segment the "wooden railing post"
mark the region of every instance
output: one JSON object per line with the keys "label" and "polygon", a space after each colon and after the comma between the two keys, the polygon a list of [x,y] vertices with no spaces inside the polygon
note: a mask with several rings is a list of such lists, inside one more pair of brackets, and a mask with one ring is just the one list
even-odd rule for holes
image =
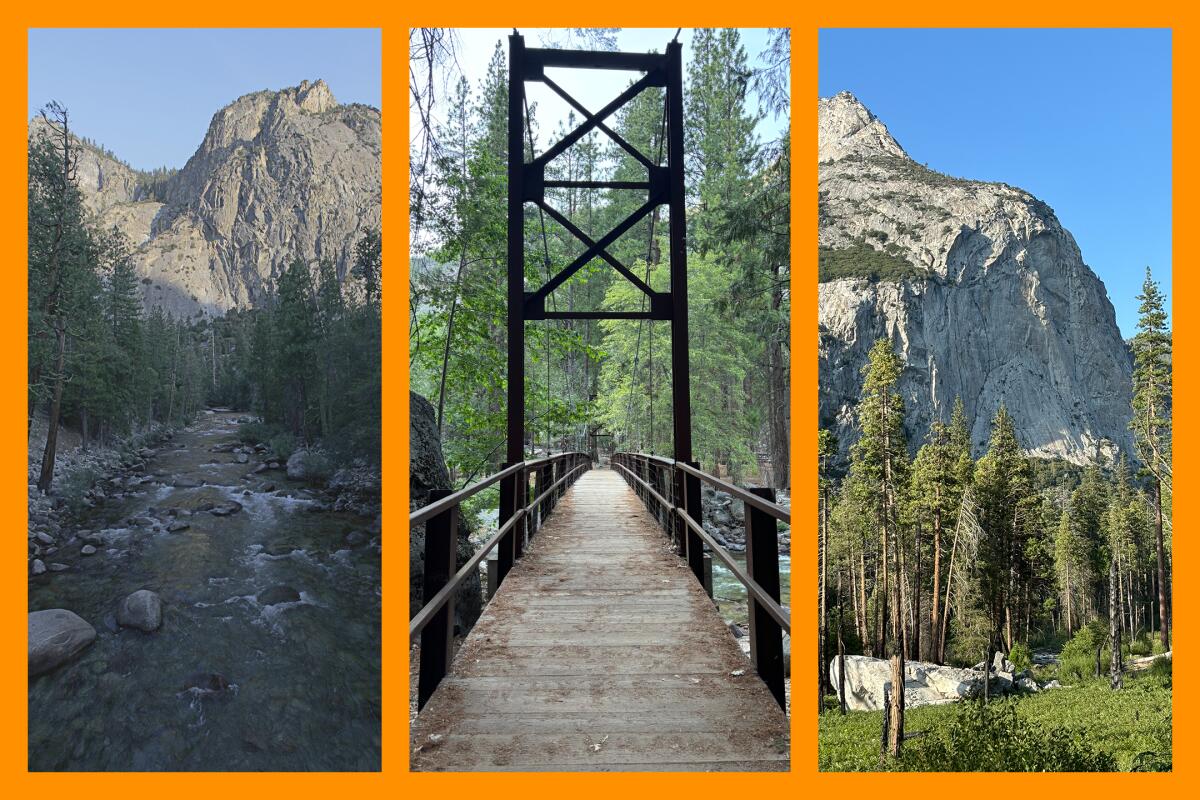
{"label": "wooden railing post", "polygon": [[[699,478],[685,472],[683,475],[685,510],[689,517],[698,525],[702,525],[703,518],[701,485]],[[686,555],[689,566],[698,581],[704,586],[704,544],[700,537],[693,531],[685,526],[686,536]],[[689,466],[699,469],[699,462],[687,462]]]}
{"label": "wooden railing post", "polygon": [[[746,549],[746,562],[748,575],[776,602],[781,602],[777,521],[766,513],[745,503]],[[749,631],[752,661],[756,670],[782,708],[786,706],[782,629],[766,610],[750,596]],[[777,499],[774,488],[748,488],[751,493],[772,503]]]}
{"label": "wooden railing post", "polygon": [[[418,682],[418,709],[423,708],[448,670],[453,653],[454,599],[452,595],[421,631],[420,660]],[[456,571],[457,532],[459,508],[454,506],[426,521],[423,587],[423,603],[429,603]],[[428,498],[431,503],[453,494],[450,490],[432,490]]]}
{"label": "wooden railing post", "polygon": [[[511,528],[500,540],[497,545],[497,571],[496,590],[500,587],[514,563],[517,555],[515,544],[517,537]],[[501,526],[518,512],[518,498],[517,487],[518,475],[514,474],[500,481],[500,500],[498,522]],[[505,463],[501,467],[506,469],[513,464]]]}

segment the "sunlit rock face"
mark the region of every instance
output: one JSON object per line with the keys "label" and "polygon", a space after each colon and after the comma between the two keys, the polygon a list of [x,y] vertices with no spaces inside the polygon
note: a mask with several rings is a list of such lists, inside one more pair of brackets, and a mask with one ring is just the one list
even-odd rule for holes
{"label": "sunlit rock face", "polygon": [[1013,416],[1020,441],[1035,456],[1064,458],[1079,464],[1129,446],[1131,360],[1103,284],[1084,262],[1077,244],[1045,203],[1009,185],[954,178],[930,170],[910,159],[886,128],[852,94],[819,99],[819,239],[824,267],[819,292],[819,423],[836,431],[843,454],[858,436],[854,413],[869,349],[877,338],[889,337],[905,365],[900,385],[908,412],[906,429],[911,450],[919,447],[933,419],[948,420],[957,395],[964,403],[977,456],[986,446],[992,417],[1002,402]]}
{"label": "sunlit rock face", "polygon": [[[277,91],[264,91],[242,96],[215,114],[197,151],[179,172],[152,188],[149,177],[93,147],[81,148],[77,176],[87,207],[104,227],[118,227],[136,248],[136,262],[146,303],[179,315],[217,314],[262,303],[287,265],[298,258],[311,264],[329,259],[343,280],[352,264],[354,246],[367,230],[381,227],[381,113],[365,105],[339,105],[328,86],[320,80]],[[45,130],[46,124],[37,118],[30,123],[31,135]]]}

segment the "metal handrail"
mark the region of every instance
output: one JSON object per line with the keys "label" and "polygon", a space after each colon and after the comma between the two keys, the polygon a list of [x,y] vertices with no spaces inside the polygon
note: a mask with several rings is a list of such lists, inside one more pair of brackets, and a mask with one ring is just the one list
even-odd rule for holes
{"label": "metal handrail", "polygon": [[719,489],[768,514],[778,520],[790,525],[790,508],[785,507],[760,498],[741,488],[702,471],[683,462],[672,462],[680,469],[706,483]]}
{"label": "metal handrail", "polygon": [[675,511],[687,526],[700,537],[735,576],[781,627],[790,635],[790,610],[778,603],[755,581],[741,568],[726,549],[718,545],[713,537],[691,518],[683,508],[676,508]]}
{"label": "metal handrail", "polygon": [[777,602],[752,578],[743,569],[726,549],[717,543],[715,539],[689,516],[683,508],[675,506],[666,498],[659,493],[647,482],[635,474],[622,464],[615,465],[635,481],[664,507],[673,508],[687,526],[693,530],[746,588],[756,601],[760,603],[783,629],[790,634],[790,613],[788,609]]}
{"label": "metal handrail", "polygon": [[410,641],[416,637],[459,587],[472,573],[506,533],[526,515],[525,509],[520,509],[518,513],[511,517],[480,547],[431,600],[423,605],[421,609],[410,621]]}
{"label": "metal handrail", "polygon": [[[493,550],[500,548],[501,565],[496,580],[497,586],[524,549],[524,541],[532,536],[560,498],[562,489],[591,467],[591,456],[581,452],[568,452],[510,465],[470,486],[442,497],[410,514],[410,526],[426,524],[426,566],[424,594],[430,598],[410,620],[410,642],[420,636],[421,650],[418,684],[418,706],[422,708],[444,676],[453,658],[453,622],[451,611],[455,594]],[[458,510],[463,501],[500,481],[512,481],[501,486],[501,512],[511,514],[452,576],[444,577],[455,565]],[[539,494],[525,505],[516,505],[522,500],[528,500],[531,475],[537,475]],[[554,474],[566,471],[548,486],[540,486]],[[556,466],[565,461],[567,469]]]}
{"label": "metal handrail", "polygon": [[577,451],[572,451],[514,464],[465,488],[418,509],[410,512],[410,526],[421,523],[458,504],[484,489],[521,470],[526,470],[573,456],[584,456],[590,458],[588,454]]}
{"label": "metal handrail", "polygon": [[727,493],[790,526],[790,509],[756,496],[742,488],[711,475],[684,462],[679,462],[673,459],[645,453],[617,453],[616,455],[626,455],[640,459],[657,462],[665,467],[676,467],[706,483]]}
{"label": "metal handrail", "polygon": [[639,484],[664,507],[669,508],[673,507],[673,503],[655,490],[650,484],[636,475],[623,465],[618,463],[614,465],[628,475]]}
{"label": "metal handrail", "polygon": [[[790,510],[773,502],[773,490],[759,489],[752,492],[705,473],[693,464],[655,455],[635,453],[614,453],[610,462],[627,481],[670,536],[679,554],[686,558],[689,568],[711,596],[711,561],[714,557],[725,565],[746,590],[750,613],[751,656],[756,670],[780,705],[786,708],[785,674],[782,636],[790,633],[790,609],[782,603],[780,569],[777,538],[777,522],[790,523]],[[745,505],[746,567],[739,565],[732,554],[704,529],[701,483],[706,483],[742,500]]]}

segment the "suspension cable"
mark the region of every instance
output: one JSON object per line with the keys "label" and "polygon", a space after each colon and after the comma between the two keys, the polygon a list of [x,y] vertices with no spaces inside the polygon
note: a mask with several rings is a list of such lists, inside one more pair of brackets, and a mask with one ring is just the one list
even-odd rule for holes
{"label": "suspension cable", "polygon": [[[649,322],[648,344],[648,358],[647,381],[649,405],[649,440],[650,452],[654,453],[654,417],[653,412],[654,400],[653,347],[653,321]],[[658,212],[649,215],[645,282],[649,287],[654,241],[654,222]],[[666,130],[667,114],[667,103],[664,95],[663,114],[658,139],[658,150],[655,165],[661,165]],[[646,320],[642,319],[639,323],[637,342],[635,348],[635,356],[631,376],[636,379],[637,368],[639,364],[642,333]],[[633,388],[632,385],[627,406],[627,419],[631,418]],[[644,312],[647,298],[643,292],[639,308]]]}
{"label": "suspension cable", "polygon": [[[544,333],[546,340],[546,401],[547,405],[545,414],[547,438],[546,443],[546,454],[550,454],[552,437],[551,428],[551,390],[550,367],[551,358],[550,335],[550,319],[544,319]],[[544,264],[547,280],[551,279],[551,260],[549,254],[544,212],[540,205],[538,209],[544,258]],[[527,97],[524,97],[525,119],[525,124],[531,156],[534,156],[534,142],[531,124],[531,116]],[[550,298],[552,310],[556,310],[556,303],[552,292]]]}

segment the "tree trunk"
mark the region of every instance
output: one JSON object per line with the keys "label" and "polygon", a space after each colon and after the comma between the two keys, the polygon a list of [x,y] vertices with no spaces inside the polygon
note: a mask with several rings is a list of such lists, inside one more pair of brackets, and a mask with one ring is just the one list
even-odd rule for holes
{"label": "tree trunk", "polygon": [[904,711],[905,691],[904,687],[905,657],[904,643],[901,629],[903,625],[902,616],[900,574],[901,547],[898,529],[895,533],[894,551],[897,564],[893,602],[894,636],[892,643],[891,670],[892,695],[890,705],[891,727],[889,733],[889,751],[893,758],[900,757],[904,736]]}
{"label": "tree trunk", "polygon": [[44,494],[48,492],[52,483],[56,457],[57,435],[61,417],[62,397],[65,380],[65,354],[67,334],[64,320],[60,318],[56,323],[55,327],[57,351],[56,356],[53,394],[48,415],[48,429],[37,488]]}
{"label": "tree trunk", "polygon": [[903,653],[899,648],[899,640],[894,640],[891,661],[891,682],[892,690],[890,694],[888,713],[890,721],[888,736],[888,748],[890,755],[894,758],[898,758],[901,754],[904,732],[904,658]]}
{"label": "tree trunk", "polygon": [[945,599],[941,615],[941,628],[938,636],[937,663],[942,664],[945,660],[945,644],[947,632],[952,581],[957,544],[962,520],[961,509],[956,523],[949,562],[945,593]]}
{"label": "tree trunk", "polygon": [[933,521],[933,548],[932,587],[930,607],[930,641],[927,647],[929,651],[929,659],[937,663],[942,664],[940,650],[938,644],[941,556],[941,532],[940,487],[936,487],[938,498],[938,507],[934,510]]}
{"label": "tree trunk", "polygon": [[826,680],[825,676],[826,660],[825,646],[826,634],[826,590],[828,531],[828,486],[822,486],[821,507],[819,599],[818,658],[817,692],[818,700],[818,713],[823,712],[823,699],[825,692]]}
{"label": "tree trunk", "polygon": [[444,347],[438,394],[438,402],[437,425],[439,433],[443,433],[443,416],[446,384],[454,322],[463,273],[466,265],[466,250],[465,246],[461,248],[460,257],[450,308],[448,313],[446,339]]}
{"label": "tree trunk", "polygon": [[914,567],[915,573],[913,586],[911,594],[911,602],[913,606],[913,654],[918,661],[922,660],[923,655],[921,651],[924,640],[921,634],[921,628],[923,623],[920,600],[921,596],[921,550],[919,540],[920,526],[914,530]]}
{"label": "tree trunk", "polygon": [[1166,569],[1166,565],[1163,530],[1162,493],[1162,479],[1154,478],[1156,518],[1155,526],[1157,557],[1158,587],[1161,646],[1164,652],[1170,650],[1169,632],[1170,626],[1170,611],[1168,595],[1168,579]]}
{"label": "tree trunk", "polygon": [[1109,592],[1110,597],[1109,602],[1110,639],[1111,645],[1110,684],[1112,689],[1120,689],[1122,685],[1121,642],[1121,619],[1122,613],[1117,561],[1115,552],[1110,561]]}

